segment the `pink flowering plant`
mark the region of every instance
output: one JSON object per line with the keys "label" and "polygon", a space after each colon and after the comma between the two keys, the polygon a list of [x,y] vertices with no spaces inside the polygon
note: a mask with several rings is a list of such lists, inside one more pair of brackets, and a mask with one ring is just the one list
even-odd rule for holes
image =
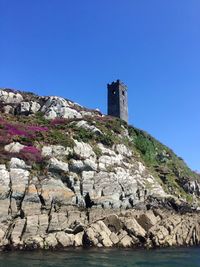
{"label": "pink flowering plant", "polygon": [[28,137],[32,137],[32,136],[29,132],[17,125],[7,124],[6,123],[5,128],[6,130],[8,135],[13,136],[19,136]]}
{"label": "pink flowering plant", "polygon": [[[46,121],[42,115],[38,116],[37,115],[31,116],[16,116],[5,114],[1,114],[0,121],[0,160],[7,161],[12,157],[17,157],[27,162],[32,163],[36,163],[37,166],[45,164],[45,159],[42,155],[40,150],[38,146],[46,144],[58,145],[56,144],[62,145],[66,147],[73,147],[74,144],[73,139],[73,132],[71,124],[69,119],[58,118],[51,121]],[[11,153],[5,151],[5,145],[12,143],[13,142],[18,142],[25,146],[19,153]]]}
{"label": "pink flowering plant", "polygon": [[19,156],[19,157],[27,162],[34,163],[32,162],[36,163],[40,163],[45,159],[42,156],[41,152],[42,151],[37,148],[33,146],[26,146],[20,151]]}
{"label": "pink flowering plant", "polygon": [[49,130],[48,127],[40,126],[28,126],[27,129],[28,131],[33,132],[47,132]]}
{"label": "pink flowering plant", "polygon": [[2,118],[0,118],[0,145],[3,144],[5,145],[6,144],[13,141],[21,141],[22,143],[26,142],[24,143],[30,144],[33,140],[37,140],[38,136],[39,138],[42,133],[48,132],[48,127],[46,127],[39,125],[27,125],[19,123],[12,123],[7,121]]}

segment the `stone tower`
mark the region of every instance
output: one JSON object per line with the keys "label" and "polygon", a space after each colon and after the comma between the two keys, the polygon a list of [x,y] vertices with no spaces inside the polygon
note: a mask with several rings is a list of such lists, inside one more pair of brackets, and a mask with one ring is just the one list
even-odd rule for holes
{"label": "stone tower", "polygon": [[121,119],[128,123],[128,105],[127,90],[127,86],[119,80],[117,80],[117,81],[107,85],[108,91],[108,115],[120,118]]}

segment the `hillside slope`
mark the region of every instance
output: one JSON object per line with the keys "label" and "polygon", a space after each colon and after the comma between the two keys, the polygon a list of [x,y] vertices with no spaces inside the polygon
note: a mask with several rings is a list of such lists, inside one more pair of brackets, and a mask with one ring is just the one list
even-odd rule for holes
{"label": "hillside slope", "polygon": [[[58,97],[40,97],[31,93],[15,91],[8,89],[0,89],[0,244],[4,248],[42,248],[86,245],[105,246],[155,246],[180,244],[196,244],[200,241],[198,216],[194,215],[191,220],[190,213],[199,210],[199,200],[200,192],[199,175],[190,170],[182,159],[178,157],[168,148],[143,131],[130,126],[118,119],[102,115],[99,111],[87,109],[71,101]],[[172,236],[165,241],[157,235],[161,229],[167,229],[168,219],[177,231],[185,229],[185,236],[181,240],[176,237],[182,234],[169,232]],[[191,229],[186,227],[191,224],[196,226]]]}

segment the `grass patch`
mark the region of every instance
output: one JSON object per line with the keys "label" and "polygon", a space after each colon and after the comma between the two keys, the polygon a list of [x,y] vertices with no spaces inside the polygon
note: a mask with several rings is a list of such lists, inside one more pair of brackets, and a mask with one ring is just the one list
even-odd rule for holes
{"label": "grass patch", "polygon": [[[190,199],[191,195],[183,189],[184,182],[188,180],[200,180],[200,176],[191,170],[181,158],[176,155],[173,151],[158,141],[147,133],[141,130],[129,126],[129,134],[132,140],[133,145],[135,149],[140,155],[146,166],[148,166],[155,175],[160,178],[162,177],[162,183],[168,193],[177,195],[186,198]],[[166,169],[170,172],[163,175],[159,170],[163,170],[161,169]]]}

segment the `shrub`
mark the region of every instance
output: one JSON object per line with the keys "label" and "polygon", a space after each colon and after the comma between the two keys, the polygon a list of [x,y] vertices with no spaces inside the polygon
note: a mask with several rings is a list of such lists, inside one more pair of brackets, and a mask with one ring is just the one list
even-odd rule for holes
{"label": "shrub", "polygon": [[45,132],[49,130],[48,127],[33,125],[29,126],[27,128],[28,131],[35,132]]}
{"label": "shrub", "polygon": [[0,164],[6,164],[8,160],[10,160],[11,157],[9,153],[4,150],[4,147],[0,147]]}
{"label": "shrub", "polygon": [[27,162],[32,163],[39,163],[43,161],[44,159],[41,154],[41,151],[35,147],[33,146],[25,146],[19,153],[19,158],[20,158]]}
{"label": "shrub", "polygon": [[149,139],[144,137],[145,136],[139,135],[135,140],[135,145],[137,149],[141,152],[145,161],[150,164],[155,162],[156,151],[154,145]]}
{"label": "shrub", "polygon": [[6,123],[5,128],[7,132],[7,134],[11,135],[12,136],[18,136],[31,137],[31,135],[21,127],[17,125],[7,124]]}
{"label": "shrub", "polygon": [[74,146],[74,142],[67,133],[61,131],[57,129],[51,129],[53,130],[49,131],[47,139],[49,140],[45,140],[47,141],[51,144],[57,144],[62,145],[66,147],[72,147]]}
{"label": "shrub", "polygon": [[114,131],[115,133],[120,134],[122,130],[121,125],[122,127],[122,121],[119,119],[113,118],[111,119],[110,119],[105,122],[105,126],[110,130]]}
{"label": "shrub", "polygon": [[49,125],[49,120],[45,119],[44,115],[45,114],[41,112],[37,112],[35,115],[34,121],[38,124],[43,125]]}
{"label": "shrub", "polygon": [[[15,142],[19,142],[19,143],[24,145],[27,146],[32,146],[34,141],[34,140],[35,139],[21,136],[15,136],[13,137],[12,138],[12,143],[13,141]],[[10,142],[8,143],[11,143],[11,139]]]}
{"label": "shrub", "polygon": [[79,141],[85,142],[86,143],[90,141],[95,138],[95,134],[90,131],[83,128],[78,128],[76,131],[76,133],[75,138]]}
{"label": "shrub", "polygon": [[115,142],[115,138],[113,134],[111,133],[106,134],[97,136],[96,140],[104,145],[109,147],[113,146],[113,145]]}
{"label": "shrub", "polygon": [[94,145],[93,150],[97,157],[98,158],[102,156],[102,152],[100,148],[98,146],[95,146]]}
{"label": "shrub", "polygon": [[5,132],[1,132],[0,130],[0,146],[3,145],[3,146],[7,144],[11,143],[12,139],[10,136],[5,134]]}

